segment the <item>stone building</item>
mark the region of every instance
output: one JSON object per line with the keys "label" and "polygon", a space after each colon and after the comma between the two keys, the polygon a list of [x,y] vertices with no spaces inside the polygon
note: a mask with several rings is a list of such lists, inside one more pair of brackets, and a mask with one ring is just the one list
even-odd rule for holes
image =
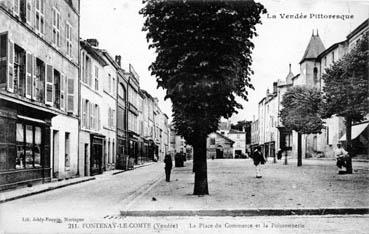
{"label": "stone building", "polygon": [[138,126],[138,114],[139,114],[138,110],[139,84],[139,76],[136,72],[131,64],[129,66],[129,72],[126,74],[128,78],[128,147],[129,157],[134,159],[135,163],[139,162],[138,161],[139,153],[139,136],[140,138]]}
{"label": "stone building", "polygon": [[246,132],[233,129],[231,129],[226,136],[234,142],[232,150],[232,154],[233,158],[241,158],[246,156]]}
{"label": "stone building", "polygon": [[215,132],[208,135],[207,140],[207,158],[214,158],[218,159],[229,158],[233,158],[233,147],[234,141],[224,135],[221,134],[217,132]]}
{"label": "stone building", "polygon": [[18,0],[0,0],[0,126],[2,130],[0,134],[0,190],[14,187],[22,183],[46,182],[53,178],[64,178],[79,176],[78,141],[78,68],[79,44],[79,0],[68,1],[62,0],[49,1],[43,0],[28,1]]}
{"label": "stone building", "polygon": [[[125,75],[126,72],[121,68],[119,67],[117,77],[118,77],[117,92],[117,148],[116,150],[117,154],[117,158],[116,169],[122,169],[126,170],[128,166],[128,154],[129,156],[128,147],[128,79],[129,77]],[[116,56],[115,59],[118,65],[121,67],[121,56]]]}
{"label": "stone building", "polygon": [[104,66],[102,83],[103,88],[103,92],[102,97],[103,101],[101,121],[102,125],[102,130],[105,136],[104,147],[104,155],[102,165],[104,170],[112,170],[116,168],[116,155],[117,130],[116,126],[117,120],[117,88],[118,72],[120,67],[115,60],[107,51],[103,50],[99,50],[101,55],[104,59],[107,65]]}
{"label": "stone building", "polygon": [[102,109],[105,102],[103,98],[104,71],[104,67],[108,65],[97,49],[98,45],[97,40],[80,41],[81,48],[80,63],[80,106],[79,110],[80,120],[79,148],[80,156],[80,174],[88,176],[102,173],[104,168],[103,167],[106,135],[102,125]]}

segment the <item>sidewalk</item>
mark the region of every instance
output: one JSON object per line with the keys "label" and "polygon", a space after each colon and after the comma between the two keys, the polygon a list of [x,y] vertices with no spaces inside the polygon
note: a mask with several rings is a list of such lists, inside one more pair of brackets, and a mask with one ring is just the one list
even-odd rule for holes
{"label": "sidewalk", "polygon": [[262,169],[263,179],[255,179],[255,170],[250,159],[235,159],[231,160],[208,160],[208,170],[209,196],[193,196],[194,175],[192,171],[192,164],[187,163],[185,168],[174,168],[170,184],[163,180],[150,190],[138,197],[129,208],[123,207],[122,215],[186,215],[207,215],[211,214],[216,215],[213,211],[218,211],[224,215],[241,215],[245,211],[256,214],[263,212],[275,214],[317,214],[325,211],[332,214],[336,212],[369,214],[369,198],[368,194],[369,184],[368,164],[353,162],[354,174],[348,175],[337,175],[337,170],[334,163],[314,161],[307,163],[301,167],[297,167],[294,160],[290,160],[288,165],[283,165],[282,160],[275,164],[269,161]]}
{"label": "sidewalk", "polygon": [[[106,171],[101,174],[93,176],[85,177],[79,177],[67,179],[59,181],[52,181],[48,183],[40,184],[36,184],[31,187],[23,187],[6,191],[0,192],[0,204],[5,202],[14,200],[41,193],[73,185],[78,184],[89,181],[102,178],[108,176],[113,176],[127,171],[123,170],[109,170],[111,171]],[[135,165],[135,169],[142,167],[148,166],[153,164],[156,162],[149,162],[139,165]]]}

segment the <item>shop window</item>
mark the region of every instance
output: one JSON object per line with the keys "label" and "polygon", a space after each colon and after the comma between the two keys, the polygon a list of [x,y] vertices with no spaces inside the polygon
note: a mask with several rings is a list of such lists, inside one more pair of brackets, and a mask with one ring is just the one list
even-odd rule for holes
{"label": "shop window", "polygon": [[15,168],[17,169],[32,168],[36,168],[41,167],[42,144],[42,139],[41,128],[37,126],[30,125],[26,124],[18,123],[16,125],[16,142],[17,146],[16,163]]}

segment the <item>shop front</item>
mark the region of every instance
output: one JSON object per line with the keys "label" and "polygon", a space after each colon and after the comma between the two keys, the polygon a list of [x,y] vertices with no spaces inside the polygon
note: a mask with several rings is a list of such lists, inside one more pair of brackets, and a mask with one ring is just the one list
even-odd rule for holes
{"label": "shop front", "polygon": [[91,148],[90,153],[91,151],[90,158],[90,175],[94,175],[101,174],[103,171],[103,143],[105,138],[103,135],[91,134]]}
{"label": "shop front", "polygon": [[50,134],[51,118],[56,115],[43,108],[38,109],[30,105],[17,104],[1,99],[0,102],[0,179],[0,190],[18,187],[18,185],[26,185],[36,183],[42,183],[51,181],[50,152]]}

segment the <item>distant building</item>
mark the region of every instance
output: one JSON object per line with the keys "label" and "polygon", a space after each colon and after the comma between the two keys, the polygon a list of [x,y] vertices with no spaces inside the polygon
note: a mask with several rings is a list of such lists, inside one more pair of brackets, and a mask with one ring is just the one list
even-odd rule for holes
{"label": "distant building", "polygon": [[230,139],[234,141],[232,152],[233,158],[240,158],[246,156],[246,132],[232,129],[228,132],[227,137]]}
{"label": "distant building", "polygon": [[227,158],[233,158],[233,146],[235,142],[229,138],[217,132],[215,132],[208,135],[207,140],[207,158],[214,158],[218,159]]}

